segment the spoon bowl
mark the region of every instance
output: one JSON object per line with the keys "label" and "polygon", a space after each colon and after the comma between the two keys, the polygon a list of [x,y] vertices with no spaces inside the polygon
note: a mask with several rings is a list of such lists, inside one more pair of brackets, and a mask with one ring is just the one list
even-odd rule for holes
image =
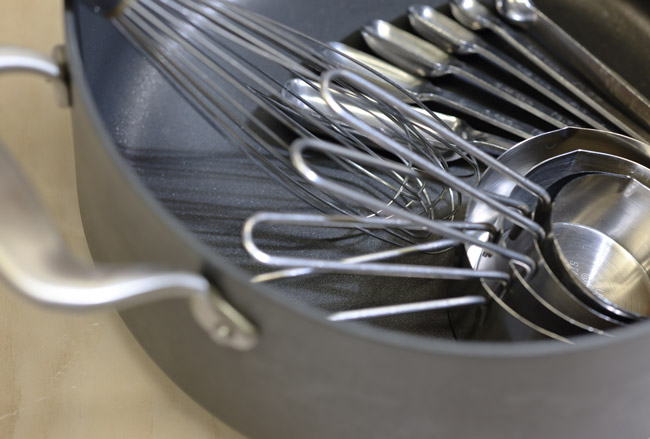
{"label": "spoon bowl", "polygon": [[534,21],[538,15],[538,13],[534,5],[528,0],[496,0],[495,5],[498,12],[509,21],[516,23],[521,26],[524,26]]}
{"label": "spoon bowl", "polygon": [[469,29],[474,30],[481,30],[486,28],[486,17],[490,16],[491,14],[490,10],[482,4],[475,0],[455,0],[451,5],[452,14],[456,20]]}

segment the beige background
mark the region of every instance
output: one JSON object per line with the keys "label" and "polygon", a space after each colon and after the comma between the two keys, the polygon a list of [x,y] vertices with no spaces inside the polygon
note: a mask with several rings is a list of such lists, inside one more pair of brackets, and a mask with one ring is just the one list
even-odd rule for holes
{"label": "beige background", "polygon": [[[239,439],[243,438],[206,412],[179,390],[156,366],[136,343],[114,311],[74,314],[55,312],[39,308],[18,298],[0,285],[0,438],[34,439],[39,438],[65,439],[146,438]],[[0,137],[16,158],[57,221],[69,242],[81,257],[88,258],[76,197],[69,111],[57,107],[51,85],[40,78],[23,75],[6,75],[0,79]],[[62,31],[62,0],[0,0],[0,42],[27,46],[49,53],[53,45],[63,42]]]}

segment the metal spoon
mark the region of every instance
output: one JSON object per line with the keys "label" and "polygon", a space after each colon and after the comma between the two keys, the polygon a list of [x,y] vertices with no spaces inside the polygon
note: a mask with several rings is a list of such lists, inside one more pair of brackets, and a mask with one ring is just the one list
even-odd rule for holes
{"label": "metal spoon", "polygon": [[424,5],[409,6],[409,21],[413,28],[426,39],[450,53],[461,55],[467,55],[474,54],[479,56],[528,85],[586,123],[591,127],[604,130],[608,129],[590,110],[586,108],[543,78],[520,63],[516,60],[484,40],[478,35],[430,6]]}
{"label": "metal spoon", "polygon": [[[432,146],[438,150],[447,161],[454,160],[460,157],[437,139],[432,132],[409,118],[398,121],[392,118],[387,114],[373,107],[372,103],[357,96],[331,89],[332,94],[341,105],[356,118],[362,121],[369,126],[403,145],[416,145],[420,148],[428,148]],[[365,135],[352,127],[335,112],[329,106],[322,97],[319,84],[297,78],[286,81],[282,93],[283,102],[287,105],[297,114],[302,116],[307,115],[312,116],[303,122],[318,129],[319,123],[310,123],[312,119],[324,121],[328,126],[333,121],[341,128],[366,141],[373,141]],[[411,126],[416,128],[424,143],[405,136],[405,126]]]}
{"label": "metal spoon", "polygon": [[578,79],[559,64],[552,58],[540,50],[539,46],[524,35],[511,28],[494,13],[484,5],[475,0],[454,0],[451,6],[453,16],[462,24],[472,30],[488,29],[534,64],[559,84],[626,134],[641,140],[650,141],[650,132],[645,130],[610,104],[601,98],[588,88]]}
{"label": "metal spoon", "polygon": [[[285,101],[297,111],[309,111],[313,116],[324,115],[340,122],[337,116],[322,98],[320,92],[318,84],[309,83],[301,79],[295,78],[287,82],[282,92]],[[450,129],[460,136],[472,142],[483,150],[493,155],[498,155],[513,146],[516,142],[499,136],[474,129],[465,121],[457,117],[441,113],[435,112],[436,116],[442,120]],[[371,109],[356,97],[346,96],[345,100],[341,99],[346,109],[369,125],[388,135],[392,135],[395,131],[399,132],[399,127],[385,114]],[[423,134],[428,141],[438,144],[438,140],[430,136],[423,129]],[[414,110],[424,114],[425,110],[418,108]],[[413,125],[420,126],[416,121],[410,121]],[[401,136],[396,140],[402,140]]]}
{"label": "metal spoon", "polygon": [[484,106],[466,97],[434,85],[430,82],[417,77],[371,55],[337,42],[327,43],[331,49],[323,51],[323,55],[336,65],[353,71],[365,77],[394,94],[396,90],[392,83],[403,89],[407,93],[396,97],[411,102],[411,96],[423,102],[432,102],[446,106],[462,114],[475,118],[520,138],[525,139],[543,132],[542,131],[526,123]]}
{"label": "metal spoon", "polygon": [[591,53],[542,12],[529,0],[496,0],[495,4],[498,11],[510,23],[525,29],[564,59],[572,66],[590,80],[601,91],[621,104],[624,108],[628,108],[631,114],[636,115],[646,127],[650,127],[650,102],[636,89]]}
{"label": "metal spoon", "polygon": [[363,27],[361,32],[368,46],[385,59],[410,72],[424,77],[435,78],[448,75],[455,76],[533,115],[557,128],[576,125],[573,121],[567,119],[552,109],[520,92],[508,85],[493,78],[489,78],[484,72],[458,60],[426,41],[416,36],[398,28],[382,20],[376,20]]}

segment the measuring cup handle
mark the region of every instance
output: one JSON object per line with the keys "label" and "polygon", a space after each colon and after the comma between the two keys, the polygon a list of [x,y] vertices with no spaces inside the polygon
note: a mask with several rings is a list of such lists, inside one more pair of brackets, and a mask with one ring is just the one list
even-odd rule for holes
{"label": "measuring cup handle", "polygon": [[[145,265],[111,266],[93,265],[77,259],[66,246],[63,238],[5,148],[0,144],[0,243],[0,276],[19,294],[41,304],[65,309],[83,309],[107,306],[127,307],[170,298],[184,298],[190,300],[190,307],[197,322],[217,344],[240,350],[252,349],[257,340],[257,332],[254,326],[228,303],[204,277],[196,273],[170,270],[165,268]],[[14,47],[0,46],[0,72],[33,71],[65,85],[65,68],[56,60],[30,50]]]}

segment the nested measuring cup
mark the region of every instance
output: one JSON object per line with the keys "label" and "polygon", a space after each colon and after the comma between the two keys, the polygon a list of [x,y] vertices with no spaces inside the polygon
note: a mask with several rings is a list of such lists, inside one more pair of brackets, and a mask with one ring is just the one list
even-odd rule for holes
{"label": "nested measuring cup", "polygon": [[650,229],[650,189],[633,177],[619,174],[590,174],[574,179],[562,187],[554,200],[550,223],[553,231],[544,247],[547,258],[563,283],[572,291],[596,304],[600,311],[611,313],[622,319],[638,320],[650,316],[650,243],[645,232]]}
{"label": "nested measuring cup", "polygon": [[[513,233],[500,216],[479,203],[471,202],[468,208],[466,220],[497,223],[506,231],[502,244],[514,248],[527,250],[531,256],[538,261],[536,270],[528,276],[520,276],[516,273],[508,289],[503,291],[502,297],[511,307],[536,330],[531,333],[529,324],[522,330],[523,326],[510,325],[510,338],[523,339],[536,338],[539,334],[564,337],[589,332],[607,334],[603,330],[628,322],[629,318],[612,312],[581,297],[581,285],[565,284],[566,280],[555,262],[562,263],[560,258],[541,249],[556,237],[552,235],[541,243],[530,242],[531,237],[523,233]],[[646,183],[650,182],[648,167],[650,163],[649,146],[621,135],[592,130],[569,128],[538,136],[523,142],[504,154],[500,161],[535,182],[555,193],[572,179],[588,174],[616,173],[638,177]],[[508,182],[488,171],[481,182],[481,188],[486,191],[511,198],[520,198],[523,204],[536,202],[519,192]],[[485,257],[484,253],[468,245],[467,253],[471,266],[483,269],[504,263],[497,257]],[[535,211],[536,219],[547,225],[547,229],[552,232],[551,224],[541,216],[548,215],[548,211]],[[537,206],[529,204],[530,210],[535,210]],[[501,312],[494,307],[496,313]]]}

